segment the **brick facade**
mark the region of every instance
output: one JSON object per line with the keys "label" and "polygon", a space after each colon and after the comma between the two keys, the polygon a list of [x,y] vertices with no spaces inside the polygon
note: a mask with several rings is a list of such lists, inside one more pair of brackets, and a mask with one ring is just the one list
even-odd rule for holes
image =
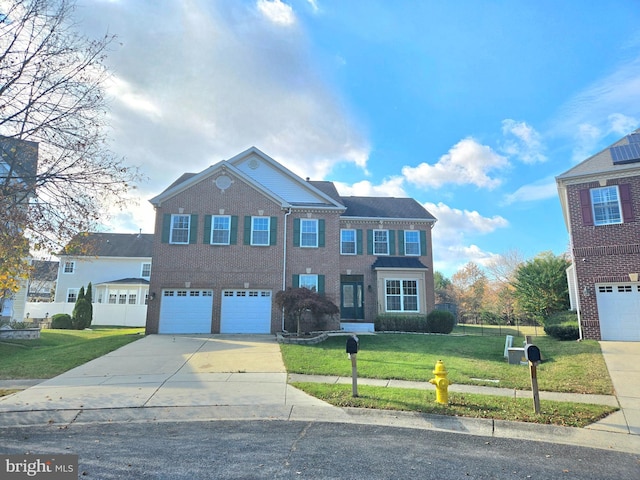
{"label": "brick facade", "polygon": [[[596,181],[567,186],[567,192],[571,223],[570,232],[577,279],[577,290],[580,300],[580,314],[584,338],[601,340],[600,323],[596,298],[596,284],[608,282],[630,282],[629,274],[640,272],[640,222],[635,221],[612,225],[595,226],[583,224],[580,202],[580,190],[623,184],[630,184],[632,198],[640,200],[640,176],[609,180],[603,185]],[[636,215],[640,213],[640,209],[636,207]]]}
{"label": "brick facade", "polygon": [[[366,253],[366,248],[358,255],[340,255],[340,228],[362,229],[420,230],[425,232],[427,248],[418,258],[426,268],[412,275],[419,280],[420,312],[426,314],[434,308],[432,251],[431,246],[431,229],[434,219],[414,219],[410,221],[389,219],[369,220],[343,218],[345,207],[325,199],[325,204],[311,205],[285,205],[271,192],[260,189],[229,167],[224,173],[232,179],[231,185],[224,189],[216,187],[216,175],[203,175],[201,181],[191,181],[189,186],[156,202],[155,240],[149,291],[155,296],[149,303],[147,314],[147,333],[158,333],[162,289],[213,289],[213,308],[210,332],[219,334],[221,322],[221,293],[225,288],[270,290],[274,297],[277,292],[292,285],[296,276],[308,274],[322,276],[325,295],[340,307],[341,299],[341,280],[355,278],[362,280],[365,317],[357,320],[372,323],[378,312],[384,309],[384,288],[380,283],[385,275],[407,276],[407,272],[376,272],[371,268],[377,257]],[[166,214],[197,215],[197,242],[190,244],[180,245],[159,241]],[[274,217],[278,220],[275,246],[246,246],[243,241],[243,217],[252,215]],[[236,244],[216,246],[204,242],[206,215],[229,215],[239,218]],[[322,221],[324,244],[317,247],[295,246],[294,232],[296,221],[311,219]],[[282,313],[272,300],[271,333],[282,331]]]}

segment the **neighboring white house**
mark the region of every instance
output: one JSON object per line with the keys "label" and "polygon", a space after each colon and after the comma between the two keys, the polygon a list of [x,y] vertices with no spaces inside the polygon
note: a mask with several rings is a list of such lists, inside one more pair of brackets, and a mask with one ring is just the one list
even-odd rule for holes
{"label": "neighboring white house", "polygon": [[27,310],[31,318],[42,318],[58,313],[71,313],[80,289],[92,283],[92,301],[94,305],[94,314],[93,325],[115,325],[144,326],[149,292],[149,279],[151,271],[151,253],[153,234],[86,233],[77,236],[68,244],[60,255],[54,303],[27,303]]}

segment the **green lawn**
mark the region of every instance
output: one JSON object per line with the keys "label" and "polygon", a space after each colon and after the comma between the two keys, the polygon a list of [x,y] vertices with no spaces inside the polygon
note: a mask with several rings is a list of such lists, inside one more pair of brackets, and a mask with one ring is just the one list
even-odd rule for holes
{"label": "green lawn", "polygon": [[449,405],[442,405],[435,403],[435,391],[367,386],[358,386],[358,398],[352,398],[351,385],[340,384],[294,383],[295,387],[304,391],[335,406],[420,412],[420,413],[506,420],[577,427],[584,427],[605,417],[618,409],[609,406],[549,401],[541,401],[539,414],[535,414],[532,399],[515,399],[511,397],[456,393],[449,392]]}
{"label": "green lawn", "polygon": [[144,328],[108,328],[94,327],[93,329],[80,331],[72,330],[41,330],[41,339],[33,340],[15,340],[1,339],[0,344],[0,379],[44,379],[53,377],[71,369],[119,348],[142,337]]}
{"label": "green lawn", "polygon": [[[408,334],[360,335],[360,351],[358,355],[358,376],[367,378],[396,379],[427,382],[433,375],[433,369],[437,360],[442,359],[448,371],[450,382],[461,384],[474,384],[528,390],[530,386],[529,367],[519,365],[509,365],[503,356],[505,337],[500,336],[413,335]],[[540,390],[577,393],[612,394],[613,388],[597,341],[561,342],[545,335],[533,338],[534,343],[539,346],[544,360],[538,367],[538,382]],[[285,365],[290,373],[351,376],[351,363],[347,358],[345,351],[346,337],[330,337],[320,344],[309,346],[286,344],[281,345]],[[521,345],[525,338],[516,337],[513,345]]]}

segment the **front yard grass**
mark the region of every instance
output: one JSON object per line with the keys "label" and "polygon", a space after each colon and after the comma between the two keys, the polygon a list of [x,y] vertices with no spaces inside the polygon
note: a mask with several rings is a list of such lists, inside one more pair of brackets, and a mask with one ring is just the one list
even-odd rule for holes
{"label": "front yard grass", "polygon": [[[443,335],[377,334],[373,335],[360,335],[360,350],[358,354],[358,376],[367,378],[394,379],[427,382],[433,375],[433,369],[437,360],[442,359],[447,369],[451,383],[472,384],[526,390],[530,390],[529,367],[522,365],[509,365],[503,355],[505,336],[465,336]],[[542,335],[532,340],[541,350],[543,361],[538,367],[538,384],[541,391],[600,394],[613,394],[613,387],[599,345],[596,341],[564,342]],[[288,344],[281,345],[282,354],[288,372],[293,373],[350,377],[351,373],[351,364],[345,352],[346,337],[342,336],[329,338],[320,344],[307,346]],[[514,345],[522,345],[524,337],[515,337]]]}
{"label": "front yard grass", "polygon": [[364,386],[358,386],[358,397],[352,398],[351,385],[338,384],[296,383],[292,385],[309,394],[338,407],[349,407],[418,412],[428,414],[494,419],[576,427],[584,427],[603,418],[617,410],[617,408],[600,405],[568,403],[541,400],[540,414],[535,414],[532,399],[515,398],[475,394],[466,394],[449,392],[449,405],[442,405],[435,403],[435,392],[413,389]]}
{"label": "front yard grass", "polygon": [[48,379],[60,374],[121,347],[142,337],[144,328],[112,328],[94,327],[90,330],[42,330],[40,339],[32,340],[24,340],[4,339],[0,340],[0,379]]}
{"label": "front yard grass", "polygon": [[[522,365],[509,365],[504,356],[505,336],[418,335],[414,334],[378,334],[374,335],[360,335],[360,350],[357,357],[359,377],[427,382],[432,377],[436,361],[440,359],[445,363],[451,382],[459,384],[472,384],[526,390],[531,390],[529,367]],[[298,382],[293,385],[311,395],[336,406],[408,411],[453,416],[484,418],[578,427],[584,427],[605,417],[618,409],[610,406],[541,400],[541,414],[534,414],[533,399],[449,392],[449,405],[435,404],[435,392],[431,390],[408,389],[362,385],[358,387],[359,398],[352,398],[351,385]],[[539,390],[576,393],[613,394],[613,387],[598,343],[594,341],[564,342],[543,335],[534,338],[533,342],[540,348],[544,361],[537,367]],[[288,373],[351,377],[351,364],[345,352],[346,337],[337,335],[319,344],[309,346],[282,344],[281,350]],[[524,337],[515,337],[513,346],[522,345]]]}

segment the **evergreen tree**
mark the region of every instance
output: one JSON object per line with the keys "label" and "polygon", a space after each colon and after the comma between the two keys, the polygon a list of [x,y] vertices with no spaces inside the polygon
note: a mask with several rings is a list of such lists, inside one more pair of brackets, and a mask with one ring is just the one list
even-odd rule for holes
{"label": "evergreen tree", "polygon": [[81,287],[77,297],[73,311],[72,318],[73,328],[79,330],[83,330],[89,326],[91,322],[91,314],[90,310],[91,306],[85,297],[86,297],[84,287]]}
{"label": "evergreen tree", "polygon": [[85,294],[85,299],[87,300],[89,307],[89,322],[87,326],[88,327],[91,325],[93,317],[92,297],[92,284],[93,283],[89,282]]}

